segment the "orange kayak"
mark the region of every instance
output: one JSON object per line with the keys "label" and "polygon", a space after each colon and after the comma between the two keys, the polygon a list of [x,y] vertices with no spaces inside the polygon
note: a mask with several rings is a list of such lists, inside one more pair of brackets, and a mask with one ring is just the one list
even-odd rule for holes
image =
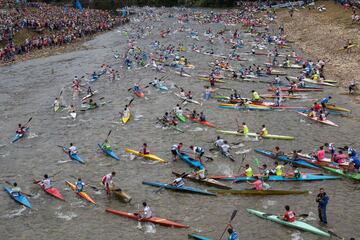
{"label": "orange kayak", "polygon": [[[85,199],[86,200],[91,203],[96,204],[96,203],[88,194],[84,192],[79,192],[81,193],[77,193],[80,197]],[[72,183],[68,181],[65,181],[66,184],[74,191],[76,190],[76,186]]]}
{"label": "orange kayak", "polygon": [[216,126],[214,124],[207,121],[201,121],[201,120],[197,118],[193,118],[188,114],[183,114],[185,117],[194,122],[196,122],[209,127],[215,128]]}

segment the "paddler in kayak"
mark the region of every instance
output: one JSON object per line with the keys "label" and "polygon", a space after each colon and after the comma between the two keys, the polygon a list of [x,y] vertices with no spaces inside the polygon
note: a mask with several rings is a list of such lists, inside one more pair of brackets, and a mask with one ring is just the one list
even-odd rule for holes
{"label": "paddler in kayak", "polygon": [[356,150],[353,148],[348,146],[344,146],[343,150],[344,149],[346,152],[347,150],[347,153],[350,158],[354,158],[355,157],[357,158],[358,155]]}
{"label": "paddler in kayak", "polygon": [[143,143],[143,145],[141,149],[138,151],[141,153],[147,155],[145,154],[150,154],[150,152],[148,148],[147,143]]}
{"label": "paddler in kayak", "polygon": [[202,148],[198,146],[192,146],[192,144],[189,148],[194,152],[195,158],[196,159],[198,160],[203,164],[202,160],[202,156],[205,154],[205,150]]}
{"label": "paddler in kayak", "polygon": [[[70,113],[71,116],[71,113],[76,113],[76,109],[75,109],[74,105],[70,105],[69,110],[68,108],[68,112]],[[76,118],[76,115],[75,116]]]}
{"label": "paddler in kayak", "polygon": [[73,154],[77,154],[77,147],[72,144],[74,143],[70,143],[70,146],[68,150],[68,153],[70,157],[70,159]]}
{"label": "paddler in kayak", "polygon": [[262,125],[262,128],[258,134],[261,138],[262,137],[265,136],[269,134],[267,128],[266,130],[266,126],[264,125]]}
{"label": "paddler in kayak", "polygon": [[17,135],[18,133],[21,137],[25,134],[25,130],[26,126],[22,126],[22,124],[18,124],[18,128],[16,132]]}
{"label": "paddler in kayak", "polygon": [[83,191],[85,184],[82,180],[81,177],[78,177],[77,181],[75,183],[76,188],[76,192],[79,193]]}
{"label": "paddler in kayak", "polygon": [[335,157],[334,161],[340,165],[345,165],[347,156],[346,156],[341,149],[340,151],[339,149],[338,154],[335,155]]}
{"label": "paddler in kayak", "polygon": [[181,148],[183,144],[181,143],[177,144],[173,144],[171,147],[171,152],[173,156],[174,161],[176,161],[178,157],[179,154],[181,154]]}
{"label": "paddler in kayak", "polygon": [[173,183],[172,181],[171,185],[176,187],[179,188],[183,187],[185,184],[185,182],[183,178],[183,174],[182,176],[180,176],[173,180]]}
{"label": "paddler in kayak", "polygon": [[15,182],[12,184],[11,191],[11,195],[15,197],[19,196],[22,192],[21,188],[18,186],[17,182]]}
{"label": "paddler in kayak", "polygon": [[248,163],[247,165],[246,163],[245,168],[243,175],[245,175],[247,177],[253,177],[253,171],[251,167],[250,167]]}
{"label": "paddler in kayak", "polygon": [[46,173],[44,176],[44,179],[42,180],[41,181],[43,185],[44,189],[48,189],[52,187],[52,182],[50,177],[49,179],[49,177]]}
{"label": "paddler in kayak", "polygon": [[284,152],[280,150],[280,147],[278,146],[276,146],[274,150],[272,152],[272,158],[276,159],[277,158],[280,156],[284,155]]}
{"label": "paddler in kayak", "polygon": [[233,230],[233,228],[231,224],[228,224],[228,233],[229,235],[228,240],[239,240],[238,234],[237,232]]}
{"label": "paddler in kayak", "polygon": [[323,146],[320,146],[318,150],[314,156],[315,159],[317,159],[317,161],[323,161],[325,157],[325,151]]}
{"label": "paddler in kayak", "polygon": [[249,130],[245,122],[243,122],[241,128],[239,125],[238,128],[238,132],[241,133],[243,133],[246,137],[249,132]]}
{"label": "paddler in kayak", "polygon": [[122,115],[124,117],[125,117],[129,116],[130,112],[130,106],[126,105],[125,105]]}
{"label": "paddler in kayak", "polygon": [[315,111],[314,107],[311,107],[309,112],[307,113],[307,117],[310,118],[315,118],[317,116],[317,112]]}
{"label": "paddler in kayak", "polygon": [[135,215],[139,215],[140,216],[139,221],[143,220],[144,219],[151,218],[152,216],[152,212],[150,208],[147,204],[146,202],[141,203],[143,204],[143,210],[136,213],[135,214]]}
{"label": "paddler in kayak", "polygon": [[60,109],[61,105],[59,100],[57,96],[54,101],[54,105],[53,103],[54,109],[59,109],[57,111]]}
{"label": "paddler in kayak", "polygon": [[253,179],[254,177],[254,182],[251,182],[247,181],[248,184],[253,185],[254,185],[254,188],[251,188],[251,190],[263,190],[263,183],[259,178],[258,176],[254,176]]}
{"label": "paddler in kayak", "polygon": [[267,167],[267,164],[263,164],[262,167],[259,167],[260,170],[262,170],[262,178],[269,178],[269,175],[271,175],[271,169],[270,171]]}
{"label": "paddler in kayak", "polygon": [[102,148],[107,151],[111,151],[112,149],[109,143],[108,139],[106,139],[102,145]]}
{"label": "paddler in kayak", "polygon": [[349,95],[356,92],[357,88],[355,80],[354,82],[350,84],[348,88],[349,92]]}
{"label": "paddler in kayak", "polygon": [[330,153],[331,157],[331,161],[335,161],[334,160],[336,153],[336,149],[334,143],[326,143],[323,145],[327,148],[326,152],[329,153]]}
{"label": "paddler in kayak", "polygon": [[104,176],[103,176],[101,181],[102,183],[105,187],[107,194],[108,195],[110,195],[111,194],[110,187],[114,186],[113,185],[113,180],[112,182],[113,177],[117,174],[116,173],[114,170],[113,172],[109,173]]}
{"label": "paddler in kayak", "polygon": [[206,120],[206,118],[203,112],[200,112],[199,119],[201,122],[205,122]]}
{"label": "paddler in kayak", "polygon": [[296,213],[291,210],[290,211],[290,206],[286,205],[285,208],[286,212],[285,213],[282,217],[282,220],[289,222],[294,222],[296,220],[295,217]]}
{"label": "paddler in kayak", "polygon": [[206,175],[206,169],[204,168],[196,167],[193,172],[192,174],[193,174],[196,179],[198,179],[202,180],[207,178]]}
{"label": "paddler in kayak", "polygon": [[89,109],[94,109],[98,107],[97,103],[94,101],[92,100],[94,99],[89,99],[88,106]]}
{"label": "paddler in kayak", "polygon": [[214,144],[216,145],[214,146],[221,147],[224,143],[224,139],[223,139],[219,136],[217,136],[217,138]]}
{"label": "paddler in kayak", "polygon": [[321,99],[320,103],[323,109],[326,109],[326,103],[327,105],[332,98],[331,96],[327,96],[329,97],[325,97]]}
{"label": "paddler in kayak", "polygon": [[260,97],[258,93],[254,90],[250,91],[252,92],[252,101],[256,102],[259,101],[260,101]]}
{"label": "paddler in kayak", "polygon": [[91,88],[90,85],[87,90],[87,95],[91,96],[90,97],[94,95],[94,93]]}
{"label": "paddler in kayak", "polygon": [[320,110],[319,115],[319,120],[321,121],[325,121],[326,119],[326,114],[324,110]]}
{"label": "paddler in kayak", "polygon": [[274,164],[274,170],[273,168],[270,172],[272,175],[281,176],[283,175],[283,170],[284,166],[280,164],[276,161]]}

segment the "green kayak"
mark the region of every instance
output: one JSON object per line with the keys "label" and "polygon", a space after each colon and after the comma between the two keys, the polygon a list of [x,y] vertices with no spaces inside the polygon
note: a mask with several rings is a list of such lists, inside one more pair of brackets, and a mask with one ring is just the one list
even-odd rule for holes
{"label": "green kayak", "polygon": [[296,220],[293,222],[288,222],[283,220],[277,216],[272,214],[268,214],[263,212],[252,209],[247,209],[248,212],[258,217],[272,221],[279,224],[305,231],[322,236],[326,237],[330,237],[330,233],[324,231],[306,223],[301,221]]}
{"label": "green kayak", "polygon": [[337,169],[328,167],[322,167],[325,169],[331,172],[342,176],[348,178],[355,180],[356,180],[360,181],[360,173],[349,173],[343,172],[345,171],[341,169]]}
{"label": "green kayak", "polygon": [[186,122],[186,117],[181,114],[177,113],[176,112],[176,117],[182,122]]}

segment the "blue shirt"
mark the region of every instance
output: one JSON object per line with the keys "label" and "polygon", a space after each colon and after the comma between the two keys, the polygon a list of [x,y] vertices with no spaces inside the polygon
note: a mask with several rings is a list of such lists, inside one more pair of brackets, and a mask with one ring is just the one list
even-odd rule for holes
{"label": "blue shirt", "polygon": [[350,147],[348,149],[348,155],[351,157],[357,157],[357,152],[355,151],[356,150]]}
{"label": "blue shirt", "polygon": [[327,204],[328,204],[329,198],[326,194],[324,194],[319,201],[319,207],[324,208],[326,208]]}
{"label": "blue shirt", "polygon": [[239,240],[237,232],[234,231],[228,238],[228,240]]}
{"label": "blue shirt", "polygon": [[321,103],[325,104],[329,102],[329,99],[330,98],[326,97],[322,99],[321,102]]}

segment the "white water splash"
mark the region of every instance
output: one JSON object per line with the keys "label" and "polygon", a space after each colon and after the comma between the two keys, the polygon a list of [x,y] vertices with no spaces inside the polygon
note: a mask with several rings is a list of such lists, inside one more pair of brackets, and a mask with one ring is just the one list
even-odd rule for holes
{"label": "white water splash", "polygon": [[249,148],[251,149],[246,149],[235,152],[236,155],[247,153],[251,151],[253,149]]}
{"label": "white water splash", "polygon": [[156,233],[156,229],[154,224],[150,223],[146,223],[145,226],[145,231],[143,231],[147,234],[149,234]]}
{"label": "white water splash", "polygon": [[143,119],[143,115],[135,115],[134,120],[137,121],[141,119],[142,117]]}
{"label": "white water splash", "polygon": [[240,148],[246,146],[242,143],[241,143],[237,145],[233,145],[232,147],[233,149],[238,148]]}
{"label": "white water splash", "polygon": [[23,206],[21,208],[10,211],[10,213],[8,214],[3,215],[2,217],[5,218],[13,218],[18,216],[22,216],[23,215],[22,212],[23,212],[27,209],[25,208],[27,207]]}
{"label": "white water splash", "polygon": [[294,232],[291,234],[291,240],[303,240],[303,239],[300,232],[298,231]]}
{"label": "white water splash", "polygon": [[39,136],[35,133],[33,133],[31,132],[28,137],[28,139],[30,139],[38,137]]}
{"label": "white water splash", "polygon": [[57,212],[56,213],[56,217],[60,219],[65,219],[63,220],[69,221],[78,216],[76,213],[72,212],[65,213]]}
{"label": "white water splash", "polygon": [[196,127],[196,128],[188,131],[193,132],[197,132],[204,131],[204,129],[200,127]]}
{"label": "white water splash", "polygon": [[73,161],[71,160],[60,160],[56,162],[61,164],[65,163]]}

